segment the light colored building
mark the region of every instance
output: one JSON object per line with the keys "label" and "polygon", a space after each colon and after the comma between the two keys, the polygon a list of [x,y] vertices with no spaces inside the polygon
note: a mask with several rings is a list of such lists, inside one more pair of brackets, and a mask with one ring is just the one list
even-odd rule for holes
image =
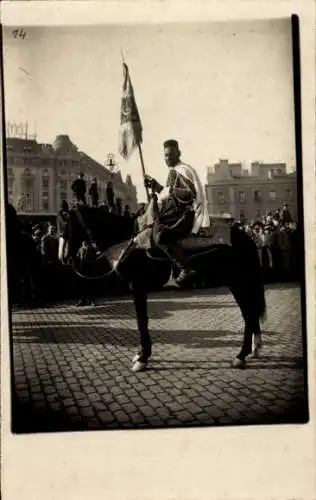
{"label": "light colored building", "polygon": [[206,191],[208,202],[208,207],[211,214],[222,214],[227,213],[231,214],[234,218],[252,220],[264,215],[268,210],[272,211],[280,207],[283,203],[287,203],[293,217],[297,218],[297,183],[296,172],[290,173],[286,173],[286,164],[282,163],[273,163],[252,162],[250,170],[244,169],[242,163],[231,163],[226,159],[222,159],[212,167],[208,167]]}
{"label": "light colored building", "polygon": [[122,208],[128,204],[131,211],[135,211],[137,206],[137,196],[136,189],[129,174],[124,183],[120,172],[112,172],[107,168],[94,160],[86,154],[78,150],[67,135],[58,135],[53,144],[39,144],[35,138],[9,137],[6,141],[7,172],[8,199],[17,209],[18,213],[49,214],[57,214],[63,200],[70,202],[74,200],[71,188],[72,183],[78,176],[80,172],[84,173],[88,191],[93,177],[97,179],[100,203],[106,200],[106,187],[108,182],[112,180],[115,198],[122,199]]}

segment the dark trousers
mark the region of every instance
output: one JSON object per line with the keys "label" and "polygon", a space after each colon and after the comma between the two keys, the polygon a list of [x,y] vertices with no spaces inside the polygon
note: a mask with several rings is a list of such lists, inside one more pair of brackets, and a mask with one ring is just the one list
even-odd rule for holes
{"label": "dark trousers", "polygon": [[187,269],[190,267],[190,263],[189,258],[186,254],[184,250],[179,243],[174,243],[169,245],[168,246],[168,251],[171,256],[174,260],[176,264],[181,270],[183,269]]}
{"label": "dark trousers", "polygon": [[165,202],[161,209],[157,220],[155,221],[153,229],[153,239],[158,246],[163,246],[167,247],[169,255],[173,258],[180,269],[185,269],[189,268],[189,259],[181,245],[180,241],[187,237],[191,233],[194,220],[194,213],[188,206],[186,209],[179,206],[174,198],[171,195]]}
{"label": "dark trousers", "polygon": [[97,208],[98,206],[98,197],[94,196],[92,196],[91,199],[92,207]]}
{"label": "dark trousers", "polygon": [[92,280],[90,280],[78,277],[77,284],[77,288],[79,292],[79,301],[86,304],[92,302],[90,301],[94,301],[94,296],[95,294]]}
{"label": "dark trousers", "polygon": [[86,198],[85,194],[77,194],[75,195],[77,202],[78,202],[86,204]]}

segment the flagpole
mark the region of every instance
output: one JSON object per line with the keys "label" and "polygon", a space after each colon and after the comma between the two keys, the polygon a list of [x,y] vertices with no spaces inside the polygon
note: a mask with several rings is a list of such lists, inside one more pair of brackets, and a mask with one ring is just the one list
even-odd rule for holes
{"label": "flagpole", "polygon": [[142,151],[141,145],[139,142],[138,147],[140,158],[140,159],[142,170],[144,185],[146,192],[148,204],[150,201],[150,196],[148,187],[146,186],[145,179],[146,175],[144,163]]}
{"label": "flagpole", "polygon": [[[145,182],[146,174],[144,163],[143,155],[141,146],[141,142],[137,142],[139,143],[137,144],[139,153],[141,166],[142,170],[143,180],[147,198],[147,201],[149,204],[150,200],[149,188],[147,187]],[[123,65],[126,65],[125,59],[122,47],[121,47],[120,51]]]}

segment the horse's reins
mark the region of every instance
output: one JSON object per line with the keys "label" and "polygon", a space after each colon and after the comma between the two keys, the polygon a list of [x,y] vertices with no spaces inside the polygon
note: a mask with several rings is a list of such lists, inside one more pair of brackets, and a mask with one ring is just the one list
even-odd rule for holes
{"label": "horse's reins", "polygon": [[[135,237],[146,229],[151,228],[153,224],[146,224],[141,230],[137,231],[135,235],[133,235],[128,244],[125,250],[123,250],[121,254],[117,260],[115,264],[110,270],[110,271],[102,275],[95,276],[91,277],[81,274],[75,267],[75,265],[72,266],[76,274],[80,277],[89,280],[97,280],[105,278],[109,276],[115,272],[121,279],[121,277],[118,271],[118,266],[123,260],[124,256],[132,245]],[[95,243],[93,239],[91,231],[87,227],[80,211],[77,209],[75,212],[77,217],[80,224],[84,230],[88,238],[88,242],[92,248]],[[105,256],[107,250],[106,250],[97,256],[96,260],[98,260]]]}
{"label": "horse's reins", "polygon": [[[153,227],[153,223],[149,224],[145,224],[143,228],[136,232],[136,234],[132,236],[125,250],[123,250],[121,254],[110,271],[104,274],[92,277],[86,276],[79,272],[75,267],[75,265],[72,266],[76,274],[80,277],[84,279],[91,280],[97,280],[105,278],[109,276],[115,272],[120,278],[122,278],[118,271],[118,265],[124,260],[123,258],[127,253],[127,252],[132,245],[136,236],[145,230]],[[84,231],[88,238],[88,243],[93,249],[95,244],[93,239],[91,231],[87,227],[80,211],[77,209],[75,212],[79,222]],[[206,250],[200,252],[190,257],[193,258],[210,253],[218,248],[215,248]],[[172,263],[173,261],[171,256],[165,248],[159,247]],[[152,258],[148,250],[146,250],[147,256],[152,259],[164,261],[164,258]],[[107,249],[96,258],[97,261],[105,256]],[[179,223],[182,222],[184,215],[183,215],[180,220],[171,227],[172,229],[178,226]]]}
{"label": "horse's reins", "polygon": [[[88,238],[88,244],[93,248],[95,243],[93,239],[91,231],[88,229],[82,216],[82,215],[77,207],[77,210],[75,210],[75,213],[79,222],[85,233]],[[92,277],[86,276],[82,274],[76,269],[75,264],[73,264],[72,268],[79,277],[89,280],[97,280],[105,278],[109,276],[114,272],[115,272],[115,268],[113,266],[110,270],[110,271],[104,274]],[[104,252],[99,255],[97,259],[100,259],[106,253]]]}

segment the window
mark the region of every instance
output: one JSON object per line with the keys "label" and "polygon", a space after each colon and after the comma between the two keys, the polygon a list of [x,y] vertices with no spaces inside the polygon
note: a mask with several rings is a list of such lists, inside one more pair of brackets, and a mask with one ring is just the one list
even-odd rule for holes
{"label": "window", "polygon": [[12,145],[7,145],[6,148],[8,151],[12,151],[13,149]]}
{"label": "window", "polygon": [[246,199],[246,195],[244,191],[242,190],[240,191],[239,192],[239,203],[245,203]]}
{"label": "window", "polygon": [[32,159],[27,157],[25,157],[24,160],[24,164],[31,164],[32,163]]}
{"label": "window", "polygon": [[218,200],[220,204],[226,203],[225,202],[224,193],[222,192],[218,192]]}
{"label": "window", "polygon": [[42,196],[42,204],[43,210],[48,210],[49,206],[49,193],[47,191],[43,191]]}
{"label": "window", "polygon": [[11,190],[8,190],[8,201],[11,205],[13,202],[13,194]]}
{"label": "window", "polygon": [[27,192],[29,193],[25,193],[25,207],[27,211],[31,211],[33,207],[33,193]]}
{"label": "window", "polygon": [[67,192],[62,192],[61,191],[60,196],[61,201],[66,200],[67,200],[68,194],[67,196]]}
{"label": "window", "polygon": [[7,172],[8,176],[12,176],[13,174],[13,169],[9,167],[8,169],[7,167]]}
{"label": "window", "polygon": [[239,214],[240,219],[245,219],[246,217],[246,212],[244,210],[240,210],[240,216]]}
{"label": "window", "polygon": [[49,188],[49,179],[47,178],[43,178],[42,183],[42,187],[45,188]]}
{"label": "window", "polygon": [[256,214],[257,218],[260,218],[261,214],[261,213],[260,209],[257,209]]}
{"label": "window", "polygon": [[32,148],[27,146],[24,146],[23,148],[24,152],[28,152],[28,153],[32,152]]}
{"label": "window", "polygon": [[42,164],[46,165],[49,164],[49,159],[45,158],[43,159],[42,160]]}
{"label": "window", "polygon": [[285,188],[285,192],[287,200],[291,200],[292,198],[292,189],[288,189],[290,188],[286,189]]}
{"label": "window", "polygon": [[[63,176],[66,174],[66,171],[62,169],[61,171],[60,169],[60,175]],[[62,164],[64,162],[60,162],[62,166]]]}
{"label": "window", "polygon": [[60,189],[64,191],[67,191],[67,181],[63,180],[61,180],[60,183]]}
{"label": "window", "polygon": [[261,191],[256,189],[255,191],[254,189],[254,201],[257,202],[261,202],[262,200],[262,196]]}
{"label": "window", "polygon": [[275,201],[276,197],[276,193],[275,190],[270,190],[269,195],[270,202],[271,201]]}

